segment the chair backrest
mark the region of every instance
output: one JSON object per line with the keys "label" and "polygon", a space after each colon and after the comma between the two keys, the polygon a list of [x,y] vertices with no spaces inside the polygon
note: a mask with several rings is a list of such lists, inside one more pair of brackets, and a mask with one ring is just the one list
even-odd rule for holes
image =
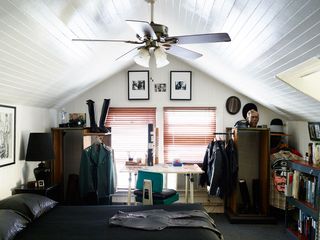
{"label": "chair backrest", "polygon": [[147,179],[152,181],[152,188],[153,192],[162,192],[163,188],[163,177],[162,173],[151,172],[147,171],[139,170],[138,172],[138,176],[136,185],[136,189],[142,190],[143,189],[143,185],[144,179]]}

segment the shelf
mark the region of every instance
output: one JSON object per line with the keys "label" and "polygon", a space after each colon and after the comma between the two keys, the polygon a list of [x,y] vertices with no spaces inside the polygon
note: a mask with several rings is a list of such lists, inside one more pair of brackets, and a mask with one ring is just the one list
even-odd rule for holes
{"label": "shelf", "polygon": [[298,232],[299,231],[294,231],[293,229],[289,228],[287,228],[287,232],[289,236],[289,239],[296,240],[307,240],[306,237],[305,237]]}
{"label": "shelf", "polygon": [[313,218],[313,219],[318,220],[318,218],[319,218],[317,209],[316,209],[309,203],[300,201],[292,197],[288,197],[287,199],[288,203],[293,205],[300,209],[305,213]]}
{"label": "shelf", "polygon": [[290,161],[289,162],[289,168],[291,168],[295,170],[297,170],[304,173],[315,176],[319,176],[320,174],[320,166],[313,164],[309,164],[308,162],[299,160],[292,160]]}

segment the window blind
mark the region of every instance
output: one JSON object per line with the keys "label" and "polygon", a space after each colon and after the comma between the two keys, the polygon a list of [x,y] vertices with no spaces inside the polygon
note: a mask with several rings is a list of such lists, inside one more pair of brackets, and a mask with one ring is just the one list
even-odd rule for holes
{"label": "window blind", "polygon": [[135,159],[133,160],[141,159],[144,163],[147,152],[148,144],[148,124],[151,123],[155,126],[156,122],[156,108],[116,108],[110,107],[107,118],[104,124],[108,127],[111,127],[111,131],[112,147],[114,150],[114,155],[116,164],[117,174],[117,184],[119,188],[128,188],[128,177],[126,173],[121,173],[120,171],[124,166],[129,157],[129,155]]}
{"label": "window blind", "polygon": [[216,108],[212,107],[166,107],[164,110],[164,161],[167,163],[171,163],[176,157],[185,163],[202,163],[206,148],[208,144],[213,138],[213,134],[216,130]]}

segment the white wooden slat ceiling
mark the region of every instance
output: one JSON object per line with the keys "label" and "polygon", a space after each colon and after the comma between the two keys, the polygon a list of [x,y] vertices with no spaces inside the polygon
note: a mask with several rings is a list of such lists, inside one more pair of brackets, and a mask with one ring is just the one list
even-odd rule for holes
{"label": "white wooden slat ceiling", "polygon": [[[127,68],[133,64],[133,60],[115,61],[115,59],[136,46],[123,43],[100,43],[72,42],[71,38],[115,39],[136,40],[135,34],[126,23],[126,19],[150,21],[150,5],[144,0],[30,0],[26,1],[16,0],[0,0],[0,102],[45,107],[57,107],[117,72]],[[281,114],[288,119],[316,121],[320,121],[320,105],[318,101],[302,93],[275,77],[279,73],[288,69],[312,57],[319,57],[320,47],[320,0],[156,0],[154,11],[154,22],[169,26],[169,36],[217,32],[228,32],[232,40],[228,43],[218,43],[183,45],[189,49],[203,53],[203,57],[195,61],[184,61],[259,103]],[[320,79],[315,82],[315,87],[320,89]]]}

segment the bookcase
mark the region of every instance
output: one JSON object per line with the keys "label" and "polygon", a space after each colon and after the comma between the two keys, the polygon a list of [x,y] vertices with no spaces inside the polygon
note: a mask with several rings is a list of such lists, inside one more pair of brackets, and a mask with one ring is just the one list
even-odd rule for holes
{"label": "bookcase", "polygon": [[305,161],[293,160],[288,163],[289,170],[293,171],[292,196],[286,196],[286,219],[285,219],[287,230],[291,239],[311,240],[315,240],[319,238],[319,221],[320,179],[320,167]]}

